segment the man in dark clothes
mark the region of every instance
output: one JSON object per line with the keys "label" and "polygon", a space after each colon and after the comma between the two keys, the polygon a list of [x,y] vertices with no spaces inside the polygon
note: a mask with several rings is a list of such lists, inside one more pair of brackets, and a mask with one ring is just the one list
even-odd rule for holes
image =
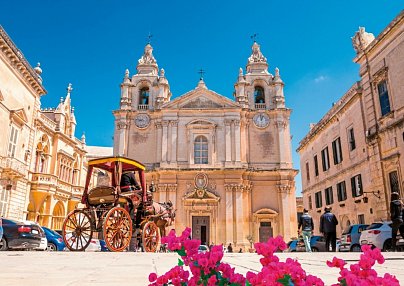
{"label": "man in dark clothes", "polygon": [[299,218],[298,229],[299,232],[301,227],[302,229],[302,234],[303,240],[305,244],[306,252],[312,252],[310,243],[313,229],[314,229],[314,225],[312,217],[308,214],[308,210],[304,208],[303,213],[303,215]]}
{"label": "man in dark clothes", "polygon": [[336,225],[338,225],[338,221],[335,215],[330,212],[330,208],[326,207],[324,210],[325,212],[320,218],[320,232],[324,235],[326,242],[325,248],[328,253],[330,247],[330,243],[331,243],[332,251],[335,252],[336,250]]}
{"label": "man in dark clothes", "polygon": [[123,192],[138,190],[140,190],[140,187],[136,180],[135,175],[133,171],[127,171],[122,173],[121,178],[120,185],[122,193]]}
{"label": "man in dark clothes", "polygon": [[404,237],[404,226],[402,225],[403,221],[402,212],[402,207],[403,205],[397,192],[392,192],[391,195],[390,211],[392,223],[392,245],[391,249],[392,251],[396,251],[396,239],[398,230],[400,231],[400,235]]}

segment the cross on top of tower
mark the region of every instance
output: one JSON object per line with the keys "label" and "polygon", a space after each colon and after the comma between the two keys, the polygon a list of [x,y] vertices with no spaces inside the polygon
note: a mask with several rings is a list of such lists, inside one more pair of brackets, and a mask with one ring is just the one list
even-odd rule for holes
{"label": "cross on top of tower", "polygon": [[249,37],[253,40],[254,44],[256,41],[256,39],[258,35],[259,34],[255,33]]}
{"label": "cross on top of tower", "polygon": [[149,32],[148,36],[147,37],[147,43],[150,44],[151,42],[151,38],[154,36]]}
{"label": "cross on top of tower", "polygon": [[205,72],[202,68],[197,72],[200,74],[200,80],[203,80],[203,76]]}

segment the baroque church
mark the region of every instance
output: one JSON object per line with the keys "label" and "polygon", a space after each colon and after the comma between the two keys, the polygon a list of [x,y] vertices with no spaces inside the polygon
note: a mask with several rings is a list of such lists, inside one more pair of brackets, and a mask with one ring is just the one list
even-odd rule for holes
{"label": "baroque church", "polygon": [[114,142],[114,155],[128,156],[147,165],[147,184],[154,183],[158,189],[153,195],[155,201],[172,201],[177,211],[174,228],[179,232],[187,226],[192,227],[192,236],[206,244],[232,243],[235,247],[247,249],[253,242],[264,241],[273,236],[281,235],[287,240],[297,233],[295,186],[294,178],[298,172],[293,168],[291,151],[290,118],[291,110],[285,106],[284,85],[279,73],[279,69],[275,68],[274,75],[268,71],[268,63],[261,51],[258,43],[254,42],[251,55],[248,59],[245,73],[241,67],[235,85],[234,100],[208,89],[202,77],[194,89],[173,99],[164,69],[159,69],[150,44],[145,45],[144,53],[138,61],[136,74],[131,75],[127,69],[121,86],[120,109],[113,111],[115,119]]}

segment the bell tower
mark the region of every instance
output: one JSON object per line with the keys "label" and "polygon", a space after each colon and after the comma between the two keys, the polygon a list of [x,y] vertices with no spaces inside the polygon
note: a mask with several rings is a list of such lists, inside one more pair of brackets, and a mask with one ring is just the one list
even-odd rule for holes
{"label": "bell tower", "polygon": [[153,48],[149,42],[145,47],[143,55],[139,58],[136,68],[138,72],[131,77],[128,68],[125,72],[124,78],[121,87],[121,98],[120,107],[122,110],[145,111],[159,109],[163,103],[169,101],[171,96],[168,81],[165,76],[165,72],[162,68],[159,75],[158,65],[156,60],[153,55]]}
{"label": "bell tower", "polygon": [[252,52],[247,62],[246,68],[246,72],[244,75],[242,68],[240,68],[237,82],[235,84],[235,93],[236,101],[240,103],[245,108],[252,110],[267,110],[285,107],[284,103],[283,90],[284,85],[280,77],[279,69],[275,67],[275,76],[268,72],[268,66],[267,58],[261,53],[260,46],[255,40],[252,46]]}

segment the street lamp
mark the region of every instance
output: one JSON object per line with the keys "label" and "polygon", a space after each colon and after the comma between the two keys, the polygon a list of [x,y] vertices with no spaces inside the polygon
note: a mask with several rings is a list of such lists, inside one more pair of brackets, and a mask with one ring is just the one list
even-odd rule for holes
{"label": "street lamp", "polygon": [[[381,198],[380,194],[380,190],[376,191],[373,191],[363,192],[363,194],[371,193],[372,194],[379,199]],[[365,195],[363,198],[363,202],[366,203],[368,203],[368,199],[370,199]]]}

